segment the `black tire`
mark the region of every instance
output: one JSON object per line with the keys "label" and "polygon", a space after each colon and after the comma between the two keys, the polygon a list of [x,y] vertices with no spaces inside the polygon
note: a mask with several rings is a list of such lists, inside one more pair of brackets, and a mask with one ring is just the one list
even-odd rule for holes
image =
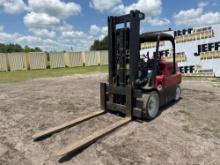
{"label": "black tire", "polygon": [[147,94],[143,94],[142,98],[143,104],[143,109],[145,113],[145,117],[147,120],[151,120],[155,118],[158,115],[159,111],[159,97],[157,92],[153,91],[154,92],[151,92]]}
{"label": "black tire", "polygon": [[176,88],[174,100],[176,101],[180,100],[181,94],[181,88],[178,84]]}

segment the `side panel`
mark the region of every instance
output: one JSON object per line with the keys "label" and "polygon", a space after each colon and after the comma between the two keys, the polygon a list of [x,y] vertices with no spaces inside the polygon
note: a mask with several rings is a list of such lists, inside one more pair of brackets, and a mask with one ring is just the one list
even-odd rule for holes
{"label": "side panel", "polygon": [[85,64],[86,66],[90,66],[97,65],[97,59],[96,52],[95,51],[91,51],[89,52],[85,52]]}
{"label": "side panel", "polygon": [[8,71],[7,65],[6,54],[2,53],[0,53],[0,71]]}
{"label": "side panel", "polygon": [[46,69],[47,65],[47,61],[46,54],[43,52],[31,52],[33,53],[28,53],[29,61],[30,65],[30,69]]}
{"label": "side panel", "polygon": [[27,66],[26,53],[8,53],[7,56],[8,54],[8,58],[10,69],[11,71],[22,70],[27,70]]}
{"label": "side panel", "polygon": [[83,66],[82,52],[68,52],[66,53],[65,54],[65,63],[68,67],[72,67]]}
{"label": "side panel", "polygon": [[181,74],[179,73],[171,75],[168,76],[165,76],[164,81],[164,88],[168,88],[180,83],[181,81]]}
{"label": "side panel", "polygon": [[50,67],[53,68],[61,68],[65,67],[64,58],[64,53],[62,52],[51,52],[50,54],[49,52],[50,62]]}
{"label": "side panel", "polygon": [[100,65],[108,65],[108,51],[100,51]]}
{"label": "side panel", "polygon": [[174,86],[170,86],[164,89],[164,95],[165,97],[164,96],[165,100],[165,104],[171,101],[175,98],[176,89],[177,85],[172,85]]}

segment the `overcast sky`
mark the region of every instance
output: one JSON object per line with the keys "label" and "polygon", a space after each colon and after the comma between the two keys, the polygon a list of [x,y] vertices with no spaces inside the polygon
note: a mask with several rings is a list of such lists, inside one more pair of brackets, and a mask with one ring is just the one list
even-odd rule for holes
{"label": "overcast sky", "polygon": [[84,50],[88,50],[95,39],[102,39],[107,33],[107,16],[112,15],[118,15],[127,13],[132,9],[138,9],[145,13],[146,19],[142,22],[141,27],[142,32],[167,29],[170,27],[173,29],[181,29],[187,27],[206,25],[220,23],[220,4],[219,0],[147,0],[67,0],[0,0],[0,43],[18,43],[23,46],[28,45],[34,47],[38,46],[45,50],[71,50],[71,46],[74,51]]}

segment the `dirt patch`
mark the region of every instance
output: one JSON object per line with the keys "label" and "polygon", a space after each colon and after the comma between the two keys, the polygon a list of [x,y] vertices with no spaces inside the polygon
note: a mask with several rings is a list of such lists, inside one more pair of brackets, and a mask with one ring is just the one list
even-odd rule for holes
{"label": "dirt patch", "polygon": [[[210,81],[195,81],[185,80],[182,84],[182,99],[178,102],[164,108],[160,116],[150,122],[138,121],[134,121],[106,136],[102,138],[79,154],[61,164],[74,164],[78,165],[95,164],[111,164],[115,165],[120,164],[205,164],[219,164],[220,160],[220,109],[220,88],[216,86]],[[76,118],[82,115],[95,111],[99,108],[99,82],[106,79],[106,74],[95,73],[95,74],[67,76],[58,78],[51,78],[20,82],[16,83],[0,84],[0,164],[4,165],[8,164],[13,165],[21,164],[26,165],[34,164],[38,165],[49,164],[60,164],[59,159],[55,156],[55,152],[61,148],[99,129],[103,128],[120,119],[120,117],[112,114],[97,117],[93,119],[54,135],[40,142],[33,142],[31,136],[38,131]]]}

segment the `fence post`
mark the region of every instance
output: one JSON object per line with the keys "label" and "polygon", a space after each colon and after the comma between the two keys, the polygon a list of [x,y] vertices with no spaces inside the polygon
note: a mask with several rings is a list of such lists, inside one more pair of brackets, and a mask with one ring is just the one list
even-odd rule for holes
{"label": "fence post", "polygon": [[96,52],[97,64],[97,65],[101,65],[101,51],[96,51],[95,54]]}
{"label": "fence post", "polygon": [[83,52],[85,51],[81,52],[81,57],[83,64],[84,67],[86,62],[85,59],[85,52]]}

